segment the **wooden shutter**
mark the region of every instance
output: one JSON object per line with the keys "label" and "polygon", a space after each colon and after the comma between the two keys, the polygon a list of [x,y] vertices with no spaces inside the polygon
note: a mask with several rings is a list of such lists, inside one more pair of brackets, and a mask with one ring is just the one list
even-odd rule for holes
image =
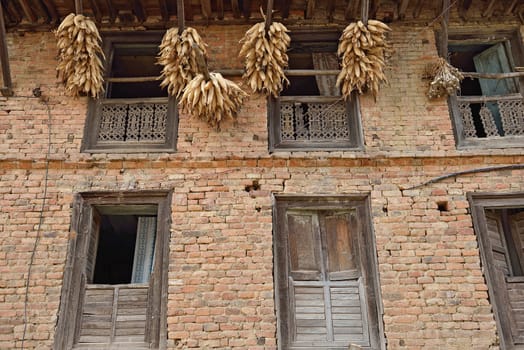
{"label": "wooden shutter", "polygon": [[486,211],[486,222],[488,239],[491,247],[493,267],[497,270],[497,272],[507,276],[511,273],[510,269],[509,254],[503,231],[501,216],[491,211]]}
{"label": "wooden shutter", "polygon": [[286,235],[288,255],[288,291],[289,314],[284,318],[288,320],[289,338],[289,348],[314,348],[339,347],[344,348],[353,343],[365,346],[370,346],[366,309],[367,310],[364,285],[359,271],[358,247],[358,224],[354,216],[349,213],[336,213],[324,211],[309,211],[299,212],[289,211],[286,216]]}
{"label": "wooden shutter", "polygon": [[[521,275],[520,278],[507,279],[506,285],[511,313],[511,328],[514,344],[524,344],[524,279]],[[513,238],[515,242],[515,247],[516,251],[515,257],[519,259],[518,264],[519,262],[521,267],[523,263],[522,259],[524,234],[524,212],[520,212],[520,213],[509,215],[509,226]]]}
{"label": "wooden shutter", "polygon": [[[504,73],[511,72],[511,66],[506,52],[505,43],[499,43],[474,56],[473,58],[476,70],[483,73]],[[513,93],[517,93],[518,91],[515,79],[479,79],[483,96],[484,95],[503,95]]]}
{"label": "wooden shutter", "polygon": [[91,221],[90,230],[88,234],[88,247],[86,257],[87,257],[86,264],[86,277],[87,283],[93,283],[98,245],[101,219],[100,215],[94,208],[92,211],[92,217]]}

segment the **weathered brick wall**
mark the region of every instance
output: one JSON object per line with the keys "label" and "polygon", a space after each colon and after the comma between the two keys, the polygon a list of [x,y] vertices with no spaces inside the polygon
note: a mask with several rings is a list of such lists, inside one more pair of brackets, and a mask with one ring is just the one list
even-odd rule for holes
{"label": "weathered brick wall", "polygon": [[[220,133],[212,130],[200,121],[180,116],[178,150],[175,154],[79,154],[88,100],[67,98],[56,81],[54,40],[51,33],[8,34],[8,40],[15,94],[13,98],[0,98],[0,322],[0,348],[21,347],[27,270],[39,228],[27,304],[28,321],[25,348],[51,348],[59,303],[69,230],[72,198],[77,191],[173,189],[168,308],[168,334],[170,347],[275,349],[276,322],[273,295],[272,214],[272,193],[307,194],[370,194],[379,268],[384,327],[389,349],[487,349],[496,342],[496,333],[465,193],[472,191],[514,192],[524,190],[523,171],[517,170],[465,175],[410,190],[405,189],[446,173],[489,166],[523,163],[522,149],[456,151],[446,101],[428,101],[425,96],[427,82],[421,79],[422,68],[436,53],[433,29],[393,26],[392,38],[395,54],[388,75],[390,84],[382,89],[376,101],[366,95],[360,100],[366,148],[364,152],[288,152],[268,154],[266,104],[262,96],[251,96],[241,111],[237,123],[227,122]],[[210,47],[210,65],[214,68],[239,68],[238,41],[247,27],[209,27],[199,29]],[[35,87],[41,87],[51,114],[51,146],[46,203],[39,226],[45,181],[49,118],[47,106],[30,95]],[[256,180],[261,185],[258,191],[245,191]],[[446,202],[447,210],[439,210],[437,204]]]}

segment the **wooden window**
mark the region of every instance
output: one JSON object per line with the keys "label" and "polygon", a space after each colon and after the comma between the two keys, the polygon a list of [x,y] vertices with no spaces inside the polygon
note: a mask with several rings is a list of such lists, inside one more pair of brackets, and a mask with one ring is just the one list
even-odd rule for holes
{"label": "wooden window", "polygon": [[[502,79],[472,78],[465,78],[461,84],[461,89],[458,95],[450,97],[450,107],[453,118],[458,147],[476,147],[481,146],[499,148],[524,146],[524,106],[522,94],[524,79],[516,77]],[[463,34],[457,33],[449,36],[448,47],[450,63],[464,72],[491,73],[510,73],[515,71],[515,67],[523,65],[522,39],[517,32],[498,32],[485,34]]]}
{"label": "wooden window", "polygon": [[339,69],[338,59],[336,53],[340,33],[335,31],[317,32],[295,32],[291,33],[292,40],[289,52],[289,70],[307,70],[311,71],[300,75],[287,75],[291,83],[282,92],[278,98],[268,98],[270,151],[284,150],[347,149],[361,149],[362,145],[361,129],[358,108],[358,100],[355,95],[350,101],[344,101],[336,85],[336,75],[315,75],[315,70],[335,70]]}
{"label": "wooden window", "polygon": [[165,192],[134,192],[130,193],[85,193],[76,195],[72,216],[72,233],[69,245],[54,349],[76,349],[94,347],[159,348],[165,348],[166,330],[166,311],[168,248],[170,213],[170,194]]}
{"label": "wooden window", "polygon": [[178,118],[176,104],[176,99],[167,95],[167,91],[159,87],[161,67],[156,62],[161,35],[154,33],[145,33],[140,35],[109,35],[104,38],[104,50],[106,57],[106,82],[104,94],[100,99],[90,99],[87,119],[82,147],[82,152],[166,152],[175,151],[176,145]]}
{"label": "wooden window", "polygon": [[275,252],[275,274],[278,321],[278,333],[279,349],[347,349],[350,344],[358,345],[365,349],[380,349],[384,347],[382,335],[382,326],[379,320],[378,283],[375,246],[373,237],[369,226],[370,220],[367,199],[342,197],[319,198],[278,196],[276,201],[274,242]]}
{"label": "wooden window", "polygon": [[474,227],[479,241],[480,251],[489,293],[495,315],[500,336],[502,349],[515,349],[524,347],[524,315],[521,310],[524,303],[524,193],[506,195],[484,194],[470,194],[469,198],[472,212]]}

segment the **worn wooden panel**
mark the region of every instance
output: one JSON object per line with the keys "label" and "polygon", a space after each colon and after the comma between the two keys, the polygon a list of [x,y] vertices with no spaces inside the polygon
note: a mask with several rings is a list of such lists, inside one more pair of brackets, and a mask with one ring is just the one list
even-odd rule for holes
{"label": "worn wooden panel", "polygon": [[296,279],[303,279],[305,280],[318,279],[321,270],[320,249],[320,245],[318,232],[314,228],[317,226],[314,214],[300,213],[288,213],[288,241],[289,249],[290,271],[291,275]]}
{"label": "worn wooden panel", "polygon": [[511,283],[506,283],[509,302],[510,306],[509,308],[511,316],[511,331],[515,344],[524,344],[524,282],[515,282]]}
{"label": "worn wooden panel", "polygon": [[333,333],[335,341],[341,341],[356,342],[362,345],[369,345],[369,338],[367,328],[367,321],[364,316],[362,308],[364,305],[363,296],[360,290],[360,281],[355,281],[346,286],[332,287],[330,289],[333,325]]}
{"label": "worn wooden panel", "polygon": [[328,264],[327,268],[330,273],[353,270],[357,269],[354,253],[354,245],[355,237],[353,237],[348,214],[344,213],[345,214],[331,215],[324,217],[326,233]]}
{"label": "worn wooden panel", "polygon": [[486,222],[487,228],[488,238],[490,242],[492,251],[493,259],[493,264],[496,269],[500,271],[505,275],[509,275],[510,271],[508,257],[508,253],[505,240],[503,233],[500,217],[494,213],[486,211]]}
{"label": "worn wooden panel", "polygon": [[293,289],[295,324],[294,341],[320,340],[324,341],[327,340],[327,326],[325,310],[324,289],[322,286],[312,287],[299,287],[297,286],[291,289]]}

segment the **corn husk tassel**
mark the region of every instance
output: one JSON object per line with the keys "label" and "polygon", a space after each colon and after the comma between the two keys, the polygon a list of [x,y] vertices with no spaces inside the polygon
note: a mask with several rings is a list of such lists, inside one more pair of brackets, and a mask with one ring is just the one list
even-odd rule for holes
{"label": "corn husk tassel", "polygon": [[390,49],[389,45],[386,38],[386,33],[392,30],[385,24],[376,20],[369,20],[366,26],[362,21],[349,24],[344,30],[340,39],[337,53],[341,59],[341,71],[337,78],[337,84],[341,89],[342,96],[346,99],[350,98],[352,92],[357,91],[361,94],[365,92],[371,92],[376,99],[380,84],[387,81],[384,71],[386,64],[386,56]]}
{"label": "corn husk tassel", "polygon": [[464,77],[461,72],[450,64],[443,58],[439,58],[437,62],[431,65],[427,68],[428,74],[432,79],[428,93],[428,98],[433,99],[455,94],[456,92],[460,90],[460,84]]}
{"label": "corn husk tassel", "polygon": [[58,63],[57,68],[58,76],[65,87],[67,93],[72,96],[77,97],[81,95],[88,95],[94,98],[98,97],[103,90],[103,65],[102,60],[104,57],[100,44],[101,38],[94,22],[81,14],[77,15],[72,13],[65,17],[55,33],[57,39],[58,57]]}
{"label": "corn husk tassel", "polygon": [[243,77],[253,92],[257,93],[270,94],[276,97],[282,90],[285,84],[289,84],[289,80],[285,77],[284,70],[288,65],[288,57],[287,53],[290,43],[289,31],[284,25],[278,22],[273,22],[266,31],[264,22],[256,24],[249,29],[241,40],[242,46],[238,56],[244,61],[244,67],[245,71]]}
{"label": "corn husk tassel", "polygon": [[205,121],[211,126],[217,129],[220,129],[220,123],[226,119],[234,119],[236,116],[247,94],[233,82],[224,78],[220,73],[209,73],[209,79],[207,80],[204,74],[197,74],[187,85],[180,100],[180,104],[184,111],[191,114],[191,116]]}
{"label": "corn husk tassel", "polygon": [[180,97],[185,87],[199,72],[196,58],[196,54],[193,45],[199,47],[204,57],[207,57],[207,46],[194,28],[188,27],[180,34],[178,28],[171,28],[165,33],[160,46],[160,52],[157,63],[163,66],[161,75],[162,81],[160,87],[167,87],[168,93],[172,96]]}

